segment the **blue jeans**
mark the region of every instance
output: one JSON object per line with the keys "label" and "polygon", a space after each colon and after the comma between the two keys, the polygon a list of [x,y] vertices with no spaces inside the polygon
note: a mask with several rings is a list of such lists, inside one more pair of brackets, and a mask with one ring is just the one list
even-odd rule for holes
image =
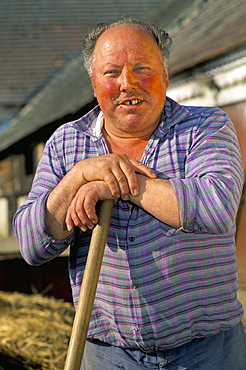
{"label": "blue jeans", "polygon": [[183,370],[187,369],[192,370],[246,370],[246,337],[242,322],[229,331],[221,331],[219,334],[201,339],[195,339],[188,343],[180,347],[165,351],[157,351],[149,353],[145,353],[137,349],[125,349],[109,345],[99,341],[87,341],[85,346],[81,370],[112,370],[116,369],[133,370],[148,369],[179,370]]}

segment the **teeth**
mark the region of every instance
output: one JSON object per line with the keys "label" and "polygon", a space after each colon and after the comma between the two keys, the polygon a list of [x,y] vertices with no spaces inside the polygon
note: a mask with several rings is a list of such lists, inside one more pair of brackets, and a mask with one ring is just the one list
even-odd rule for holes
{"label": "teeth", "polygon": [[135,100],[130,100],[123,103],[125,105],[135,105],[141,102],[142,101],[137,99]]}

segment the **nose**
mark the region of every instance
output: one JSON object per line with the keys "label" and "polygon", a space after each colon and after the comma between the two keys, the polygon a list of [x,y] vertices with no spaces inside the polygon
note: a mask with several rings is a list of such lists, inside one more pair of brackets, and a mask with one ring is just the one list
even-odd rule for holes
{"label": "nose", "polygon": [[136,76],[134,72],[131,68],[125,67],[122,70],[120,75],[118,79],[121,91],[129,91],[137,88],[137,81]]}

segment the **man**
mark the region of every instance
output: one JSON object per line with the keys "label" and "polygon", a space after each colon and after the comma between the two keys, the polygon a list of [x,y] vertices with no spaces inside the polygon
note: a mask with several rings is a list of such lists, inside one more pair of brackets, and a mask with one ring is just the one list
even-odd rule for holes
{"label": "man", "polygon": [[15,215],[14,224],[23,257],[31,264],[40,264],[57,256],[70,245],[70,276],[75,306],[78,298],[92,228],[97,223],[96,204],[101,199],[115,199],[114,207],[81,369],[195,369],[242,370],[246,368],[246,344],[244,331],[241,323],[243,309],[237,298],[237,267],[235,253],[235,220],[242,188],[243,176],[239,148],[234,128],[226,114],[217,108],[185,107],[166,97],[166,89],[169,85],[167,63],[171,41],[168,34],[154,26],[127,18],[123,18],[110,25],[101,24],[85,38],[84,47],[85,62],[99,106],[77,121],[63,125],[52,136],[46,146],[35,177],[31,191],[25,203]]}

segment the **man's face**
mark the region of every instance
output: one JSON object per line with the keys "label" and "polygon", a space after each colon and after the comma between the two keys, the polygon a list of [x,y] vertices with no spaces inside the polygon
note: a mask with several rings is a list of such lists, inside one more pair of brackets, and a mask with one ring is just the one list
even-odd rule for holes
{"label": "man's face", "polygon": [[163,64],[161,53],[155,41],[149,33],[143,29],[137,26],[127,25],[120,25],[105,31],[98,39],[95,47],[91,78],[95,96],[103,112],[105,121],[105,127],[111,130],[116,134],[127,136],[135,136],[142,137],[153,132],[159,121],[166,97],[166,87],[169,86],[168,73]]}

